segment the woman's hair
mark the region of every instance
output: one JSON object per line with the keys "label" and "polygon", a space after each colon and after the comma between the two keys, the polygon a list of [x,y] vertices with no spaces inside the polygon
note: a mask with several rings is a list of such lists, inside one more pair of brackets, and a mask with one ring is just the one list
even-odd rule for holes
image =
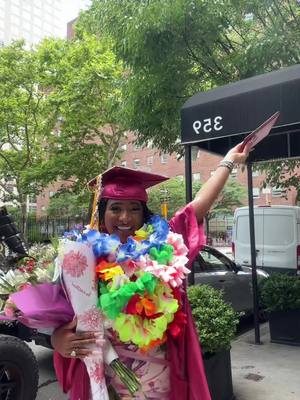
{"label": "woman's hair", "polygon": [[[108,199],[100,199],[100,200],[98,203],[98,207],[99,225],[99,229],[101,232],[101,226],[105,225],[104,224],[104,218],[107,205],[108,201]],[[141,203],[143,211],[143,217],[144,223],[147,223],[153,214],[153,213],[147,206],[145,202],[141,201]]]}

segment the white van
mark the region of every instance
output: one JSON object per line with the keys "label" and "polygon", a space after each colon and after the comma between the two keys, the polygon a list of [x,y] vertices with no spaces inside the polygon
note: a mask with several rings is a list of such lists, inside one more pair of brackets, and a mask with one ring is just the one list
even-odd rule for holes
{"label": "white van", "polygon": [[[300,274],[300,207],[292,206],[254,206],[256,258],[257,267],[267,270],[269,272],[283,272],[296,273]],[[249,231],[249,211],[248,207],[242,207],[236,209],[234,214],[232,244],[232,249],[236,264],[251,266],[250,234]]]}

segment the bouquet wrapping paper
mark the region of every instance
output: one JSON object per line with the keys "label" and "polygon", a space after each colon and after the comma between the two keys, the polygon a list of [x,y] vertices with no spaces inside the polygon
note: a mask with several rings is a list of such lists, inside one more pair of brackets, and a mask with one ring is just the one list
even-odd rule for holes
{"label": "bouquet wrapping paper", "polygon": [[92,248],[89,244],[72,241],[66,239],[61,241],[59,248],[58,259],[58,266],[60,267],[62,283],[67,297],[72,305],[74,312],[77,317],[77,331],[81,332],[88,331],[102,332],[102,337],[105,341],[105,345],[96,347],[97,354],[84,359],[90,379],[92,400],[109,400],[104,373],[104,363],[109,364],[118,357],[108,339],[105,339],[104,325],[104,318],[102,313],[96,306],[98,298],[98,284],[95,269],[96,260]]}

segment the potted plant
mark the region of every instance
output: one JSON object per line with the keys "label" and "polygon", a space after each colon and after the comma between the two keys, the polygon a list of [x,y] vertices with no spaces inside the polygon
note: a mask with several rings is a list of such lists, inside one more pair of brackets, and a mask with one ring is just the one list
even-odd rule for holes
{"label": "potted plant", "polygon": [[222,291],[218,291],[207,285],[196,285],[188,288],[188,296],[199,337],[203,354],[204,365],[208,384],[211,394],[212,400],[230,400],[234,398],[233,393],[230,352],[231,342],[235,336],[239,314],[235,312],[231,306],[224,302],[222,295]]}
{"label": "potted plant", "polygon": [[300,345],[300,277],[284,274],[277,273],[272,275],[262,283],[260,289],[262,302],[264,306],[269,313],[269,322],[271,342],[279,343],[283,344]]}

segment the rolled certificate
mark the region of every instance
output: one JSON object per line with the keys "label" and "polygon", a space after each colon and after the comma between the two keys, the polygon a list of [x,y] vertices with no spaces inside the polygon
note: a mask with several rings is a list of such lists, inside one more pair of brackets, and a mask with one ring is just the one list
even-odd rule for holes
{"label": "rolled certificate", "polygon": [[90,379],[91,395],[91,400],[109,400],[104,373],[104,362],[109,364],[115,359],[119,357],[112,347],[108,339],[105,339],[104,324],[104,318],[100,310],[96,306],[98,298],[98,285],[95,268],[96,262],[91,245],[86,243],[71,241],[64,238],[59,245],[58,264],[61,269],[62,283],[71,304],[77,317],[77,331],[81,332],[88,331],[102,332],[102,336],[106,341],[104,347],[94,347],[97,351],[98,355],[93,355],[84,359]]}

